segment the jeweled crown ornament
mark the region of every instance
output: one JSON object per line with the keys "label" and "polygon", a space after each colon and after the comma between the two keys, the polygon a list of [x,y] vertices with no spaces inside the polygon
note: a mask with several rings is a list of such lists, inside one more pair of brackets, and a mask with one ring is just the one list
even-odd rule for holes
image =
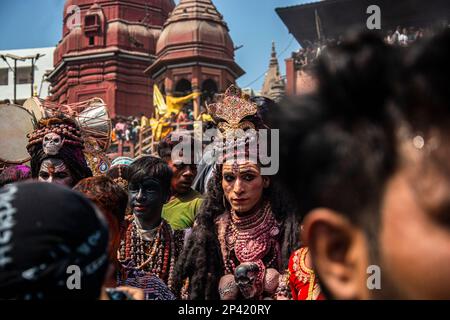
{"label": "jeweled crown ornament", "polygon": [[249,100],[248,97],[244,97],[241,90],[232,84],[226,91],[221,101],[207,106],[208,113],[217,119],[220,119],[218,126],[219,130],[223,132],[233,131],[239,129],[245,130],[250,129],[255,129],[255,125],[250,121],[242,121],[245,117],[255,115],[257,112],[257,105]]}

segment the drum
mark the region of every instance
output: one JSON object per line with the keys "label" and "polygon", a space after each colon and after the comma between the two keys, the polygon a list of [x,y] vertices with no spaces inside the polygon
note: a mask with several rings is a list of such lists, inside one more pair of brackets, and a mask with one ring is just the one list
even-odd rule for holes
{"label": "drum", "polygon": [[33,115],[28,112],[25,108],[17,105],[0,105],[0,162],[11,164],[22,164],[30,160],[30,156],[26,148],[28,141],[27,135],[33,132],[34,128],[33,119]]}
{"label": "drum", "polygon": [[97,150],[108,151],[111,141],[111,134],[112,130],[110,117],[105,103],[99,98],[94,98],[87,101],[76,104],[66,105],[71,108],[77,122],[83,132],[83,136],[87,136],[96,140]]}
{"label": "drum", "polygon": [[43,100],[40,99],[36,97],[31,97],[24,102],[23,106],[29,113],[35,117],[36,122],[40,122],[38,121],[45,117],[46,117],[46,112],[44,107],[42,106],[44,105]]}

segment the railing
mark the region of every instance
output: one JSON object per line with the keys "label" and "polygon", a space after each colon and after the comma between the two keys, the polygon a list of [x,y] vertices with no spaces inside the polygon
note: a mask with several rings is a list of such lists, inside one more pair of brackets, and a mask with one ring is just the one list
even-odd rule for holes
{"label": "railing", "polygon": [[[112,144],[111,149],[115,151],[108,154],[111,159],[120,156],[127,156],[133,158],[144,155],[155,155],[157,152],[157,146],[159,142],[155,138],[152,133],[152,128],[149,126],[142,129],[142,127],[139,131],[139,139],[135,145],[132,141],[125,141],[119,140],[115,143]],[[169,125],[172,127],[172,132],[177,131],[183,128],[182,130],[188,132],[193,132],[194,122],[190,121],[191,122],[174,123]]]}
{"label": "railing", "polygon": [[154,154],[156,145],[155,142],[154,137],[152,134],[152,129],[151,127],[147,127],[145,128],[140,130],[139,133],[139,140],[137,145],[136,152],[138,156],[141,156],[145,154]]}
{"label": "railing", "polygon": [[[136,146],[136,156],[140,156],[148,154],[153,155],[157,153],[157,146],[159,142],[155,140],[155,138],[152,134],[152,127],[148,127],[140,131],[139,136],[139,140]],[[173,123],[169,126],[172,127],[172,131],[179,131],[183,127],[183,131],[190,132],[194,131],[193,127],[195,122],[191,121],[189,122]],[[184,129],[184,127],[189,128],[193,129]]]}
{"label": "railing", "polygon": [[125,141],[118,139],[118,141],[112,143],[110,147],[108,155],[110,159],[113,159],[119,156],[125,156],[129,157],[134,158],[136,154],[136,148],[135,144],[131,141]]}

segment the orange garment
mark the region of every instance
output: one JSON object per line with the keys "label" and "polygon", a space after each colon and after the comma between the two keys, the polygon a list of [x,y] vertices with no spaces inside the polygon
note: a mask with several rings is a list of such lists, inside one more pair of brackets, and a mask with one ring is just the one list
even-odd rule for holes
{"label": "orange garment", "polygon": [[111,142],[116,142],[117,139],[116,134],[114,130],[112,130],[111,135]]}

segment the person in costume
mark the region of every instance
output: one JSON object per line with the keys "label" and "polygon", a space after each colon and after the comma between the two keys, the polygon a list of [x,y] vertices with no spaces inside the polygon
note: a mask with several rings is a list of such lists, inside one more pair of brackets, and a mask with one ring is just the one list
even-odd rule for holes
{"label": "person in costume", "polygon": [[[193,182],[197,174],[197,165],[195,160],[194,147],[194,141],[191,136],[182,134],[180,137],[174,138],[175,132],[163,139],[158,146],[158,155],[167,163],[173,174],[171,181],[171,199],[164,205],[163,210],[162,217],[167,220],[174,230],[182,230],[192,228],[195,218],[203,201],[201,194],[194,190],[192,187]],[[185,159],[181,153],[179,157],[172,157],[172,152],[175,147],[186,149],[191,151],[191,158]],[[187,160],[185,164],[183,160]]]}
{"label": "person in costume", "polygon": [[[119,253],[119,259],[124,268],[120,277],[136,286],[142,281],[141,285],[146,286],[145,276],[155,276],[162,280],[166,286],[176,294],[174,286],[174,270],[176,261],[183,244],[184,232],[174,232],[166,220],[161,217],[163,205],[170,199],[170,183],[172,176],[171,170],[163,160],[150,156],[145,156],[134,161],[129,168],[129,187],[129,200],[132,216],[127,221],[126,230],[121,242]],[[171,299],[173,296],[165,298]]]}
{"label": "person in costume", "polygon": [[[205,152],[201,160],[198,165],[198,173],[193,183],[193,189],[200,193],[200,194],[204,194],[207,190],[206,189],[208,182],[212,176],[214,165],[210,162],[213,162],[209,160],[214,157],[213,152]],[[256,104],[258,110],[256,114],[259,119],[264,123],[268,114],[268,111],[272,109],[276,109],[276,105],[274,101],[266,97],[260,96],[250,97],[251,102]],[[213,119],[210,115],[206,113],[201,113],[207,115],[209,125],[206,126],[206,129],[214,129],[216,125]]]}
{"label": "person in costume", "polygon": [[129,166],[133,161],[133,159],[128,157],[117,157],[119,158],[115,158],[111,163],[111,168],[107,171],[106,176],[107,176],[114,180],[114,182],[124,189],[127,193],[128,191],[128,170]]}
{"label": "person in costume", "polygon": [[293,253],[290,259],[288,268],[289,272],[289,287],[291,295],[290,297],[294,300],[324,300],[325,298],[321,290],[317,275],[312,266],[311,256],[310,256],[308,247],[303,247]]}
{"label": "person in costume", "polygon": [[35,131],[28,136],[29,140],[27,149],[31,157],[31,165],[32,177],[42,182],[50,182],[72,187],[84,178],[92,176],[92,172],[87,163],[83,151],[84,147],[80,129],[72,119],[61,116],[51,118],[41,119]]}
{"label": "person in costume", "polygon": [[[228,141],[226,149],[236,151],[226,152],[221,162],[219,157],[209,184],[206,199],[196,219],[191,235],[188,239],[177,266],[177,283],[182,289],[182,297],[192,299],[221,299],[225,300],[274,298],[280,282],[280,276],[287,268],[290,254],[298,247],[298,224],[294,209],[277,188],[274,177],[260,174],[263,166],[259,160],[254,161],[257,150],[254,149],[252,129],[266,128],[257,114],[257,105],[242,97],[240,90],[232,86],[226,92],[222,101],[209,107],[210,113],[215,119],[224,135],[235,133],[237,129],[242,129],[244,135]],[[236,157],[245,160],[236,162]]]}
{"label": "person in costume", "polygon": [[121,271],[121,266],[118,260],[118,255],[121,237],[124,230],[125,217],[128,201],[128,196],[127,192],[110,178],[103,176],[92,177],[81,180],[73,189],[82,193],[99,207],[108,222],[110,234],[108,250],[110,265],[103,287],[102,296],[106,296],[106,288],[115,288],[119,287],[122,290],[137,288],[143,291],[143,299],[148,300],[165,300],[176,299],[170,291],[160,279],[153,275],[144,275],[135,276],[134,279],[127,279],[123,280],[119,278]]}

